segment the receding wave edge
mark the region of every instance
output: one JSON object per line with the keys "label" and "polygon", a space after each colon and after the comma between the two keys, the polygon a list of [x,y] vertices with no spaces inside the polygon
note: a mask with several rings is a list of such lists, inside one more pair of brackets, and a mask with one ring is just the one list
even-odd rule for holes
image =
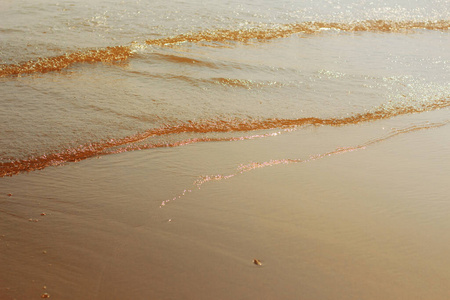
{"label": "receding wave edge", "polygon": [[254,138],[254,136],[235,138],[195,138],[171,143],[151,144],[137,144],[147,139],[156,136],[166,136],[174,134],[193,133],[236,132],[248,132],[281,128],[290,128],[308,125],[317,126],[342,126],[392,118],[397,116],[435,110],[450,107],[450,97],[445,97],[433,101],[410,105],[385,105],[371,111],[342,118],[316,118],[316,117],[293,119],[242,120],[208,120],[197,122],[192,121],[174,125],[168,125],[124,138],[83,145],[57,153],[53,153],[21,160],[0,163],[0,177],[9,176],[25,172],[43,169],[50,166],[54,166],[69,162],[79,161],[96,156],[145,149],[165,147],[173,147],[200,142],[229,141]]}

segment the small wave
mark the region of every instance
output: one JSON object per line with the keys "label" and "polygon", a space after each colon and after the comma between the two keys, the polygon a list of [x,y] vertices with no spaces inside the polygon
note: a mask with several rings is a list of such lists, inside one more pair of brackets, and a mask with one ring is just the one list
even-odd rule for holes
{"label": "small wave", "polygon": [[132,54],[131,48],[126,46],[118,46],[114,47],[110,47],[103,49],[80,51],[69,54],[66,54],[58,56],[45,58],[41,58],[19,64],[4,65],[0,67],[0,77],[11,76],[17,76],[22,74],[41,73],[45,73],[55,71],[59,71],[77,63],[88,63],[107,62],[122,61],[128,59]]}
{"label": "small wave", "polygon": [[[377,20],[369,20],[367,21],[361,21],[345,23],[310,22],[287,24],[272,28],[260,28],[237,30],[210,30],[145,41],[145,44],[156,46],[168,46],[181,43],[217,43],[248,42],[252,40],[263,41],[267,41],[280,38],[284,38],[294,34],[310,34],[319,33],[326,29],[330,29],[347,32],[409,32],[417,29],[447,31],[450,27],[450,20],[426,21],[399,21]],[[41,58],[18,64],[9,64],[0,66],[0,77],[11,76],[17,76],[22,74],[43,73],[62,70],[76,63],[89,63],[122,61],[127,59],[132,56],[134,52],[133,48],[140,47],[136,43],[132,43],[133,46],[122,46],[110,47],[102,49],[94,49],[76,52],[53,57]],[[210,68],[215,66],[207,62],[184,57],[173,56],[167,55],[166,59],[174,62],[183,63],[200,63],[209,64]]]}
{"label": "small wave", "polygon": [[247,42],[251,40],[267,41],[274,39],[287,37],[294,34],[300,33],[311,34],[320,32],[326,29],[331,29],[348,32],[404,32],[417,29],[436,30],[448,30],[450,27],[450,21],[446,20],[417,22],[419,21],[399,21],[377,20],[369,20],[365,21],[361,21],[345,23],[319,22],[305,22],[301,23],[287,24],[273,28],[263,29],[257,28],[253,29],[233,30],[215,30],[184,34],[166,38],[149,40],[146,41],[147,44],[160,46],[183,43],[187,42],[191,43],[208,42]]}
{"label": "small wave", "polygon": [[155,53],[153,55],[158,57],[159,59],[164,60],[169,62],[185,64],[195,64],[200,66],[207,67],[215,69],[217,69],[217,66],[213,63],[202,60],[182,56],[165,54]]}
{"label": "small wave", "polygon": [[215,83],[226,86],[237,87],[248,89],[266,87],[279,87],[284,86],[284,84],[277,82],[273,81],[265,82],[241,79],[223,78],[212,78],[212,82]]}
{"label": "small wave", "polygon": [[242,120],[218,120],[192,121],[179,124],[165,126],[120,139],[114,139],[103,142],[82,145],[77,148],[64,150],[63,152],[44,155],[27,159],[0,163],[0,177],[11,176],[19,173],[42,169],[51,166],[56,166],[68,162],[75,162],[96,156],[129,151],[161,147],[173,147],[200,142],[233,140],[242,138],[226,138],[222,139],[210,138],[191,139],[186,141],[175,142],[171,144],[153,144],[141,146],[135,144],[156,136],[166,136],[174,134],[199,134],[219,132],[247,132],[280,128],[290,128],[308,125],[317,126],[342,126],[392,118],[401,115],[430,111],[450,107],[450,96],[429,102],[425,102],[412,105],[384,105],[371,111],[342,118],[316,118],[316,117],[293,119]]}

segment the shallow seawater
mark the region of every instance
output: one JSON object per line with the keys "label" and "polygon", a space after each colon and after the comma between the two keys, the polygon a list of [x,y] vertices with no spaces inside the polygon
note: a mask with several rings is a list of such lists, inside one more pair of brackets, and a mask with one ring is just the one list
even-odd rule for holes
{"label": "shallow seawater", "polygon": [[[0,186],[0,263],[9,271],[0,277],[0,299],[27,299],[48,292],[52,297],[96,299],[155,297],[161,299],[245,298],[298,299],[300,294],[309,299],[445,299],[445,282],[449,277],[448,244],[448,182],[450,81],[450,14],[448,1],[287,1],[228,2],[180,1],[61,1],[57,3],[42,1],[3,1],[0,5]],[[263,264],[256,271],[251,260],[260,258]]]}

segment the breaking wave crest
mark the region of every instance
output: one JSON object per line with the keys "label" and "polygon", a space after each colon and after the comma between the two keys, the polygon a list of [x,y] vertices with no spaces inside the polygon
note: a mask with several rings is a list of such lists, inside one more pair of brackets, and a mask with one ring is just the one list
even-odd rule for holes
{"label": "breaking wave crest", "polygon": [[[248,42],[252,40],[265,41],[287,37],[294,34],[312,34],[331,29],[339,31],[350,32],[410,32],[417,29],[447,31],[450,27],[450,20],[428,21],[405,21],[369,20],[367,21],[358,21],[347,23],[315,22],[307,22],[281,25],[273,28],[260,28],[237,30],[209,30],[198,32],[183,34],[166,38],[146,40],[144,44],[154,46],[168,46],[181,43],[215,43]],[[0,65],[0,77],[13,76],[18,76],[23,74],[40,73],[45,73],[53,71],[59,71],[77,63],[89,63],[122,61],[127,59],[133,55],[136,42],[129,46],[121,46],[109,47],[102,49],[81,50],[70,54],[65,54],[58,56],[40,58],[17,64]]]}

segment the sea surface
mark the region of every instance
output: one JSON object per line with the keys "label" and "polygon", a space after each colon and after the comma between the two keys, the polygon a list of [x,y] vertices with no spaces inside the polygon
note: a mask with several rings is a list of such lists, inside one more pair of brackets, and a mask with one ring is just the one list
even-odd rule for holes
{"label": "sea surface", "polygon": [[449,299],[450,265],[450,68],[450,0],[431,0],[225,1],[0,0],[0,299],[233,299],[374,299]]}
{"label": "sea surface", "polygon": [[242,139],[269,134],[266,130],[300,129],[306,126],[344,126],[444,108],[450,105],[450,56],[449,45],[450,10],[448,1],[261,1],[249,3],[236,1],[3,1],[0,5],[0,108],[0,176],[6,176],[112,153],[209,141]]}

